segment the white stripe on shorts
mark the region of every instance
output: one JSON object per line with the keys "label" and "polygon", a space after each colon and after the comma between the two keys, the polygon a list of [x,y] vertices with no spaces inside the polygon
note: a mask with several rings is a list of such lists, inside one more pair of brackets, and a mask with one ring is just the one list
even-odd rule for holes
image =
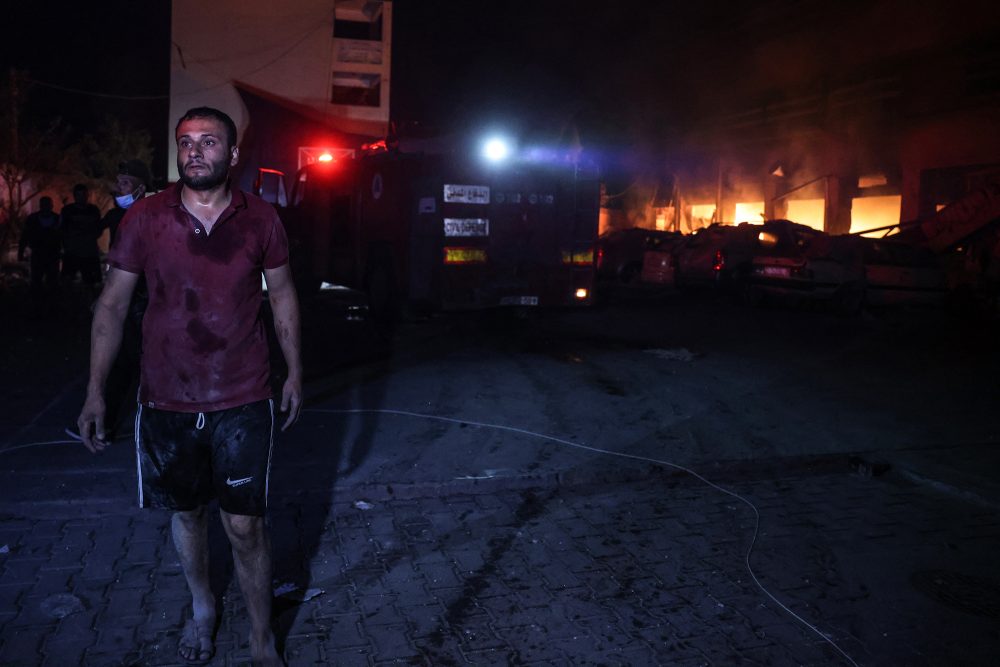
{"label": "white stripe on shorts", "polygon": [[138,403],[134,428],[134,438],[136,454],[138,489],[138,504],[139,508],[143,508],[143,491],[141,461],[140,448],[140,426],[143,407],[142,403]]}
{"label": "white stripe on shorts", "polygon": [[273,449],[274,439],[274,399],[268,399],[271,419],[271,424],[269,440],[269,446],[267,466],[265,477],[265,509],[267,508],[267,504],[269,485],[269,477],[271,465],[271,457]]}

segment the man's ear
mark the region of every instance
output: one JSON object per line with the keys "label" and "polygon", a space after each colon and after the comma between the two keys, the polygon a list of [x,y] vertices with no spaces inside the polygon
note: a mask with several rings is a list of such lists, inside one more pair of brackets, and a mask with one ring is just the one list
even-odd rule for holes
{"label": "man's ear", "polygon": [[238,163],[239,153],[239,149],[237,145],[232,148],[232,155],[231,159],[230,166],[234,166]]}

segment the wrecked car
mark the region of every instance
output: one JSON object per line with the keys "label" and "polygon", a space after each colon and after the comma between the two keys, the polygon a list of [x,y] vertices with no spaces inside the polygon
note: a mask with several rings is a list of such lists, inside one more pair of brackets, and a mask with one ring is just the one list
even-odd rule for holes
{"label": "wrecked car", "polygon": [[[668,254],[673,246],[684,238],[679,232],[675,232],[640,228],[631,228],[620,230],[614,230],[601,235],[597,242],[597,278],[602,281],[629,284],[643,279],[645,258],[648,251],[657,251]],[[662,277],[654,273],[652,282],[663,282]],[[672,282],[672,271],[670,271],[670,282]]]}

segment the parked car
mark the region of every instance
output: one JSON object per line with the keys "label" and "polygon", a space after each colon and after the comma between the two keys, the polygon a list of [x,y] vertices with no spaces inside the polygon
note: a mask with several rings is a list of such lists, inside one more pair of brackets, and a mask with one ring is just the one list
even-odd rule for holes
{"label": "parked car", "polygon": [[811,229],[786,220],[774,220],[759,224],[741,223],[737,225],[715,224],[699,230],[686,238],[675,250],[674,257],[677,285],[682,286],[711,286],[740,293],[752,268],[752,260],[759,250],[762,239],[783,238],[794,228]]}
{"label": "parked car", "polygon": [[772,229],[778,233],[773,236],[762,233],[758,253],[754,256],[745,291],[748,301],[755,304],[766,298],[793,302],[825,301],[845,312],[854,312],[864,305],[940,304],[946,293],[945,275],[936,257],[928,249],[891,240],[867,238],[855,235],[831,236],[799,225],[787,226]]}
{"label": "parked car", "polygon": [[872,305],[942,305],[948,293],[946,274],[939,257],[928,248],[884,239],[863,238],[859,239],[864,243],[865,303]]}
{"label": "parked car", "polygon": [[[672,247],[684,238],[679,232],[675,232],[637,228],[609,231],[599,237],[597,245],[597,279],[607,282],[631,283],[642,279],[645,255],[650,250],[669,254]],[[652,282],[663,282],[660,276]]]}

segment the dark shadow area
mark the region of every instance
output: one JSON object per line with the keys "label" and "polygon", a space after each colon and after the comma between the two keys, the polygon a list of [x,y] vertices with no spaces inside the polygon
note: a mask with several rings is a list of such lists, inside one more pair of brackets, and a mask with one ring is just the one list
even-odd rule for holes
{"label": "dark shadow area", "polygon": [[[278,591],[273,612],[279,650],[284,652],[287,638],[298,619],[301,605],[309,600],[309,590],[333,586],[330,576],[340,572],[334,563],[329,571],[317,558],[323,548],[332,553],[339,552],[325,543],[336,538],[330,519],[337,481],[355,470],[371,453],[380,415],[376,411],[383,407],[383,383],[377,381],[391,371],[393,330],[367,317],[363,295],[347,290],[329,290],[302,298],[302,359],[306,383],[305,408],[328,396],[342,397],[343,408],[362,410],[355,416],[345,414],[341,418],[325,419],[319,428],[302,429],[301,424],[277,434],[273,458],[269,507],[274,571],[273,576]],[[268,322],[276,407],[280,409],[281,391],[286,372],[283,356],[273,337],[273,326]],[[320,396],[310,389],[319,384],[325,387]],[[277,411],[277,427],[284,423],[284,416]],[[295,664],[295,656],[287,655],[290,664]],[[302,419],[316,419],[306,414]]]}

